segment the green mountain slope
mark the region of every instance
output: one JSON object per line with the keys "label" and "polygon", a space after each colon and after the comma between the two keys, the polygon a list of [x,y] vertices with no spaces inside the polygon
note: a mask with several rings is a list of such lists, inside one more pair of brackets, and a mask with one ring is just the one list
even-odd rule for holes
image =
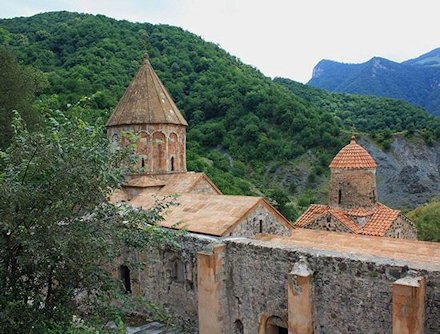
{"label": "green mountain slope", "polygon": [[407,213],[408,217],[415,222],[419,231],[419,238],[423,240],[440,242],[440,201],[435,201],[415,209]]}
{"label": "green mountain slope", "polygon": [[[301,207],[316,199],[325,200],[327,167],[331,158],[348,140],[354,124],[357,130],[373,134],[377,132],[406,130],[416,132],[423,129],[426,137],[435,140],[439,135],[435,130],[436,119],[407,104],[389,100],[362,98],[327,96],[320,91],[304,86],[297,91],[271,80],[252,67],[244,64],[214,44],[205,42],[199,37],[176,27],[119,21],[105,17],[65,12],[51,12],[30,17],[0,20],[0,43],[14,51],[20,61],[46,72],[49,85],[36,102],[36,109],[52,108],[67,112],[81,112],[88,121],[104,123],[142,61],[143,55],[147,49],[152,64],[189,123],[188,140],[188,169],[207,172],[224,193],[237,194],[264,194],[272,198],[283,212],[294,218],[296,212],[287,205],[290,196],[296,197]],[[309,96],[324,94],[318,102]],[[359,119],[359,110],[364,113],[364,120]],[[396,120],[398,114],[407,116]]]}
{"label": "green mountain slope", "polygon": [[359,64],[345,64],[327,60],[322,60],[315,66],[312,79],[307,83],[312,86],[325,89],[334,92],[341,92],[362,94],[402,99],[421,107],[434,114],[440,114],[440,48],[432,51],[415,59],[399,63],[394,62],[383,58],[375,57],[365,63]]}
{"label": "green mountain slope", "polygon": [[291,92],[305,100],[315,107],[331,114],[338,118],[344,127],[352,129],[357,132],[367,132],[375,136],[383,135],[381,136],[389,137],[390,132],[400,132],[405,131],[409,133],[418,132],[430,143],[434,142],[440,135],[440,118],[430,115],[422,109],[414,106],[404,101],[393,99],[342,93],[331,93],[323,89],[316,88],[283,78],[275,78],[274,81],[288,88]]}

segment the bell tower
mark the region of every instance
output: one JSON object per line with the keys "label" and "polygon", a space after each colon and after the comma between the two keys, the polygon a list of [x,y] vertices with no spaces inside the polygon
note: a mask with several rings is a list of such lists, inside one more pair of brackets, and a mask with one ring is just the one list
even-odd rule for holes
{"label": "bell tower", "polygon": [[377,202],[376,179],[376,171],[377,165],[369,153],[361,146],[357,144],[354,135],[350,143],[341,149],[329,165],[331,173],[330,177],[329,198],[329,206],[334,207],[338,207],[342,209],[365,208],[371,208],[375,206]]}
{"label": "bell tower", "polygon": [[142,64],[132,80],[106,124],[108,138],[112,141],[119,141],[121,132],[132,131],[137,135],[136,152],[138,167],[144,167],[146,174],[161,174],[186,172],[186,128],[188,124],[177,107],[161,81],[155,72],[146,53]]}

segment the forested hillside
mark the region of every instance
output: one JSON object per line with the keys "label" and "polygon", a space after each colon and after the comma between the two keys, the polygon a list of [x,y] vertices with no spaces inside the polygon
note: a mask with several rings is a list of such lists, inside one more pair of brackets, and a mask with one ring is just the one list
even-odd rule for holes
{"label": "forested hillside", "polygon": [[[46,74],[48,84],[34,103],[35,110],[58,109],[65,113],[79,113],[88,121],[104,123],[142,61],[143,55],[147,50],[153,66],[188,121],[188,169],[207,172],[225,193],[240,194],[263,193],[273,199],[281,210],[293,219],[298,213],[294,206],[286,206],[289,201],[288,195],[296,197],[300,206],[306,206],[317,197],[323,201],[325,195],[327,166],[331,158],[347,142],[352,131],[369,133],[385,142],[392,132],[406,130],[409,134],[421,132],[428,141],[436,141],[440,137],[439,120],[408,104],[392,100],[331,94],[282,80],[272,81],[253,67],[246,65],[214,44],[205,42],[199,37],[176,27],[119,21],[105,17],[65,12],[51,12],[30,17],[0,20],[0,44],[13,51],[22,63],[37,68]],[[297,170],[301,177],[288,175],[279,179],[280,171],[291,167]]]}
{"label": "forested hillside", "polygon": [[303,98],[315,107],[330,113],[340,120],[343,126],[347,128],[351,128],[355,131],[369,133],[386,147],[389,147],[392,133],[403,131],[410,134],[417,132],[424,138],[427,143],[433,143],[436,139],[440,137],[440,118],[428,114],[422,109],[402,100],[398,100],[394,99],[343,93],[331,93],[323,89],[316,88],[283,78],[275,78],[274,81],[284,86],[296,95]]}
{"label": "forested hillside", "polygon": [[326,89],[333,92],[344,92],[378,96],[402,99],[421,107],[434,114],[440,114],[440,48],[431,51],[415,59],[409,60],[401,63],[397,63],[384,58],[376,57],[362,64],[346,64],[328,60],[322,60],[315,66],[312,79],[307,83],[312,86]]}

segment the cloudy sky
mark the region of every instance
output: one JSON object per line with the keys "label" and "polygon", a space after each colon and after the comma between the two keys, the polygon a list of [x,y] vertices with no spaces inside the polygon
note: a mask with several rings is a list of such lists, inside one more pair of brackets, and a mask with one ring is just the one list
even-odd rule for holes
{"label": "cloudy sky", "polygon": [[217,44],[246,63],[257,67],[265,74],[272,77],[279,76],[286,77],[302,82],[307,82],[311,77],[313,68],[320,59],[330,59],[350,63],[364,62],[374,56],[380,56],[396,61],[401,61],[415,57],[440,46],[440,2],[435,0],[178,0],[20,0],[0,0],[0,17],[28,16],[45,11],[65,10],[105,15],[115,18],[139,22],[162,23],[179,26]]}

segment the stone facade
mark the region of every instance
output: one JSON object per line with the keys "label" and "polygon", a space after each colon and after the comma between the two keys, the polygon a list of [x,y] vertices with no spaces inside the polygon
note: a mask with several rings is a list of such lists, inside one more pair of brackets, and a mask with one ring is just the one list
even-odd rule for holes
{"label": "stone facade", "polygon": [[329,188],[329,205],[333,207],[338,207],[344,209],[361,208],[371,208],[377,203],[376,182],[376,169],[351,169],[347,170],[341,169],[331,169]]}
{"label": "stone facade", "polygon": [[385,236],[390,237],[396,238],[417,239],[417,230],[413,223],[406,218],[405,216],[401,215],[399,215],[390,228],[386,233]]}
{"label": "stone facade", "polygon": [[[145,265],[136,282],[139,286],[136,291],[153,302],[164,305],[174,318],[191,333],[260,333],[280,333],[289,326],[297,326],[288,333],[389,333],[401,323],[393,320],[392,299],[396,298],[392,288],[394,284],[414,271],[426,281],[426,290],[421,297],[423,312],[415,316],[424,328],[424,333],[438,333],[440,329],[438,314],[440,307],[440,268],[438,263],[429,264],[408,259],[357,253],[352,251],[332,251],[319,246],[319,240],[311,247],[286,239],[266,240],[254,240],[243,238],[214,238],[190,234],[185,236],[182,249],[156,249],[145,254]],[[368,244],[371,237],[353,236],[360,242]],[[414,242],[413,251],[430,243]],[[306,323],[294,317],[299,312]],[[304,288],[307,295],[301,295]],[[305,331],[296,331],[301,327]]]}
{"label": "stone facade", "polygon": [[331,215],[327,215],[316,220],[307,227],[311,229],[316,229],[329,231],[340,232],[350,233],[350,231],[346,226],[342,224],[336,219],[332,216]]}
{"label": "stone facade", "polygon": [[142,125],[128,125],[112,126],[107,128],[107,136],[113,141],[118,141],[121,133],[132,131],[138,136],[138,140],[136,144],[136,154],[138,158],[137,167],[143,167],[145,172],[149,174],[171,173],[186,172],[186,127],[182,125],[168,124],[144,124]]}
{"label": "stone facade", "polygon": [[273,213],[266,207],[262,205],[259,205],[254,209],[247,215],[238,222],[237,227],[228,235],[230,236],[247,237],[251,238],[260,233],[266,233],[289,236],[292,230],[282,225]]}

